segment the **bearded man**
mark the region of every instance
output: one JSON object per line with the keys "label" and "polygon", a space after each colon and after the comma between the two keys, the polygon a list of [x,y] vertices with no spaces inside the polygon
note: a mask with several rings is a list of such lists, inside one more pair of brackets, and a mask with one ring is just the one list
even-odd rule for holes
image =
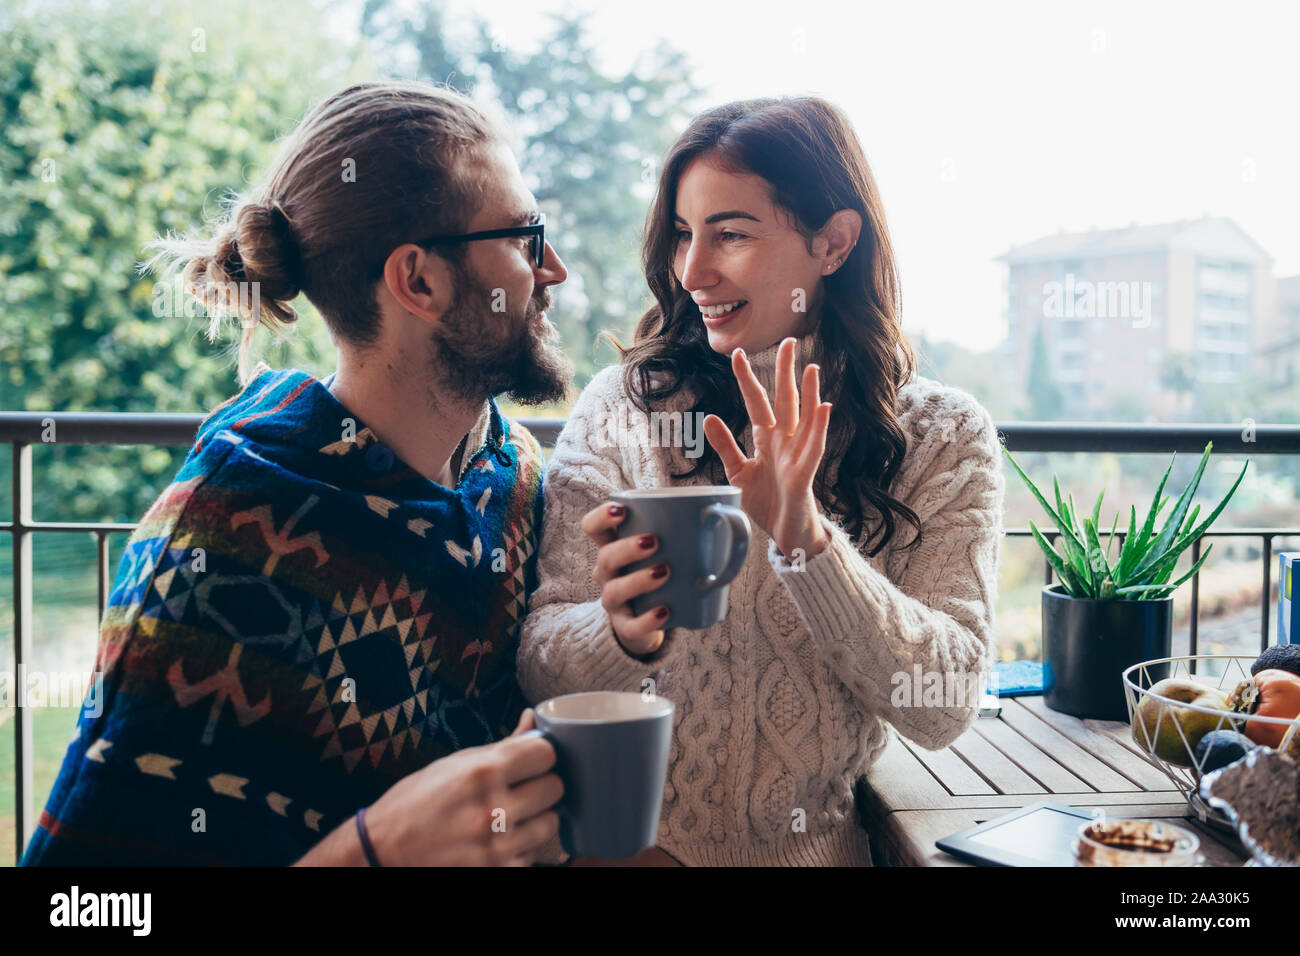
{"label": "bearded man", "polygon": [[[93,689],[23,864],[527,864],[554,841],[561,788],[551,744],[535,735],[515,675],[515,655],[540,533],[542,458],[537,440],[499,411],[496,394],[532,405],[564,397],[572,373],[546,317],[551,288],[567,277],[502,132],[464,96],[422,84],[394,82],[351,86],[320,103],[286,139],[264,185],[234,204],[207,239],[159,239],[156,260],[185,265],[186,287],[215,312],[241,317],[240,372],[247,385],[206,419],[180,472],[144,517],[128,543],[102,625]],[[299,292],[317,306],[337,350],[337,370],[322,381],[302,371],[250,367],[255,328],[293,322]]]}

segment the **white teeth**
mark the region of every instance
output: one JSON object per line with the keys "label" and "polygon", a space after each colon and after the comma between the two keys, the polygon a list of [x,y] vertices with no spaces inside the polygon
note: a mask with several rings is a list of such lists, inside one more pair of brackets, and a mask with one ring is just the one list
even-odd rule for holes
{"label": "white teeth", "polygon": [[737,301],[721,305],[709,306],[700,306],[702,315],[706,317],[713,318],[719,317],[728,313],[743,304],[745,300],[737,300]]}

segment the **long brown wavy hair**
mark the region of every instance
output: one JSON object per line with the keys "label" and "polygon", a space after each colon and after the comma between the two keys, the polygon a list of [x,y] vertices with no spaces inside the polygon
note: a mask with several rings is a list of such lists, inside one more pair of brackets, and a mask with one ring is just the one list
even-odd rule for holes
{"label": "long brown wavy hair", "polygon": [[[816,96],[736,101],[699,114],[667,153],[646,225],[641,257],[647,281],[656,302],[639,320],[633,346],[623,351],[625,388],[640,412],[685,390],[695,398],[691,413],[717,413],[738,437],[749,421],[728,359],[710,349],[699,309],[674,272],[676,194],[681,173],[693,159],[705,155],[725,168],[758,175],[769,183],[774,203],[789,213],[808,244],[837,210],[855,210],[864,220],[861,237],[841,267],[823,280],[819,332],[824,399],[833,403],[826,453],[815,478],[814,495],[844,523],[847,532],[874,557],[890,542],[901,519],[916,529],[908,549],[920,543],[920,522],[914,511],[888,493],[907,450],[907,439],[895,413],[898,390],[916,374],[916,358],[901,329],[899,284],[881,200],[863,150],[845,114]],[[673,477],[685,478],[707,470],[715,481],[725,481],[718,453],[707,443],[692,468]],[[834,486],[828,487],[828,463],[840,460]],[[868,529],[867,506],[878,511],[881,519]]]}

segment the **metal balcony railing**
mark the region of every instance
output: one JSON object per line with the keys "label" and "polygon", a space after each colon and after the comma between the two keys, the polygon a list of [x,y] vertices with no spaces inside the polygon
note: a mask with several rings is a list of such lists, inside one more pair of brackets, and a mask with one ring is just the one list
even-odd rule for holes
{"label": "metal balcony railing", "polygon": [[[90,533],[96,542],[99,614],[103,616],[112,582],[109,565],[109,535],[132,533],[134,523],[35,522],[32,518],[32,447],[42,444],[52,422],[58,444],[191,445],[198,427],[206,416],[196,414],[78,413],[0,413],[0,442],[12,445],[12,519],[0,524],[0,532],[11,535],[13,556],[12,587],[13,604],[14,674],[22,674],[32,655],[32,535],[39,532]],[[1014,452],[1201,453],[1210,440],[1217,455],[1300,454],[1300,426],[1257,425],[1248,430],[1233,426],[1191,424],[1163,425],[1026,422],[997,425],[1004,444]],[[15,795],[17,855],[19,859],[35,826],[32,723],[21,694],[14,709],[0,712],[0,727],[12,716],[15,736]],[[1275,537],[1300,536],[1300,528],[1269,528],[1210,530],[1205,535],[1216,537],[1259,537],[1263,545],[1260,648],[1268,646],[1271,599],[1272,548]],[[564,423],[562,419],[522,419],[524,423],[545,447],[552,447]],[[1199,572],[1191,581],[1190,655],[1197,654]],[[1029,537],[1028,527],[1005,529],[1008,536]],[[1200,558],[1201,539],[1192,545],[1192,561]],[[1043,534],[1054,542],[1058,532],[1044,529]],[[1048,585],[1054,574],[1044,558]]]}

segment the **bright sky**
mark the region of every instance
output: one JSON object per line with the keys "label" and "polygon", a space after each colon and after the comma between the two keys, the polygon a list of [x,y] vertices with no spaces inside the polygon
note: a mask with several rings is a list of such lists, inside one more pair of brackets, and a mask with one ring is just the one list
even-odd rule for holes
{"label": "bright sky", "polygon": [[1049,233],[1212,216],[1230,216],[1273,255],[1278,276],[1300,273],[1300,55],[1300,3],[1109,2],[887,3],[660,0],[648,4],[515,0],[450,0],[450,12],[485,16],[504,45],[529,50],[546,31],[546,11],[585,10],[609,69],[623,69],[660,37],[689,53],[706,105],[761,95],[810,92],[826,96],[844,107],[856,125],[884,200],[902,279],[905,329],[977,348],[991,348],[1000,338],[1003,267],[991,260],[1009,247]]}

